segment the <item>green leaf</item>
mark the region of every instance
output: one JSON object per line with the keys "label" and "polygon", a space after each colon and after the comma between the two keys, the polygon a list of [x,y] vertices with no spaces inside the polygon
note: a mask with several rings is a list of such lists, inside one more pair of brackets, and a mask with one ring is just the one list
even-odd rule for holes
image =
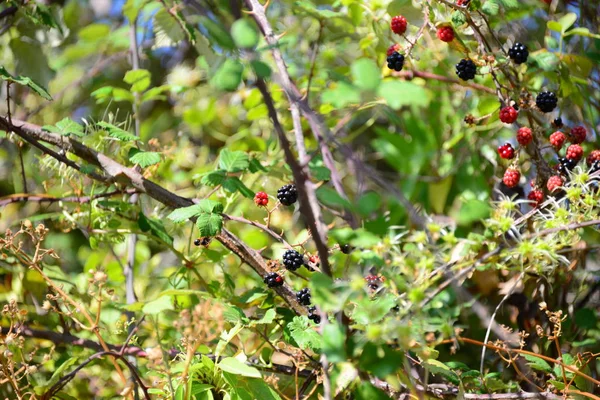
{"label": "green leaf", "polygon": [[174,310],[173,302],[170,296],[164,296],[164,295],[154,300],[149,302],[148,302],[143,306],[142,311],[145,314],[149,314],[154,315],[159,314],[167,310]]}
{"label": "green leaf", "polygon": [[219,168],[224,170],[228,172],[240,172],[248,169],[249,165],[249,159],[248,154],[242,151],[231,151],[225,148],[220,151],[219,157]]}
{"label": "green leaf", "polygon": [[454,384],[460,384],[460,379],[457,374],[453,371],[447,366],[441,362],[437,360],[433,359],[429,359],[424,361],[424,365],[432,374],[441,376],[445,378],[449,381]]}
{"label": "green leaf", "polygon": [[220,170],[215,170],[217,171],[212,171],[202,175],[201,180],[200,179],[201,184],[211,186],[216,186],[222,184],[225,180],[227,178],[226,171]]}
{"label": "green leaf", "polygon": [[381,199],[380,195],[375,192],[367,192],[361,196],[357,203],[357,208],[359,212],[362,216],[367,217],[380,208],[381,204]]}
{"label": "green leaf", "polygon": [[228,177],[222,184],[224,189],[229,192],[234,193],[239,191],[244,197],[251,198],[255,197],[255,193],[244,184],[239,178],[235,177]]}
{"label": "green leaf", "polygon": [[271,308],[266,311],[264,315],[260,320],[252,321],[250,325],[253,326],[263,324],[268,324],[272,323],[275,319],[276,315],[276,313],[275,309]]}
{"label": "green leaf", "polygon": [[325,103],[330,103],[337,108],[342,108],[348,104],[353,104],[360,103],[361,98],[360,93],[355,87],[350,84],[346,82],[341,81],[336,83],[333,87],[323,91],[322,96],[322,101]]}
{"label": "green leaf", "polygon": [[346,337],[343,327],[336,321],[325,326],[323,330],[323,351],[327,356],[329,361],[333,363],[345,361],[347,358],[345,347]]}
{"label": "green leaf", "polygon": [[593,38],[600,39],[600,35],[598,34],[591,33],[588,28],[582,27],[577,27],[579,28],[574,28],[565,33],[565,38],[566,36],[577,35],[587,37],[591,37]]}
{"label": "green leaf", "polygon": [[560,32],[564,34],[575,22],[577,19],[577,14],[570,12],[572,13],[568,13],[559,19],[558,22],[559,23],[561,27],[561,31]]}
{"label": "green leaf", "polygon": [[139,140],[136,136],[112,124],[102,121],[97,123],[97,125],[103,128],[108,132],[110,136],[117,139],[121,141],[127,142]]}
{"label": "green leaf", "polygon": [[526,359],[528,361],[528,365],[533,369],[544,372],[551,373],[552,373],[553,369],[546,361],[538,357],[533,356],[528,354],[522,354],[522,357]]}
{"label": "green leaf", "polygon": [[488,0],[482,5],[481,10],[482,12],[488,15],[493,16],[497,15],[499,11],[499,5],[496,1],[492,0]]}
{"label": "green leaf", "polygon": [[368,382],[361,382],[361,384],[356,388],[354,392],[356,400],[389,400],[390,398],[381,390],[377,388]]}
{"label": "green leaf", "polygon": [[595,329],[598,323],[598,319],[595,311],[589,308],[582,308],[575,311],[575,324],[579,327],[583,329]]}
{"label": "green leaf", "polygon": [[532,54],[532,59],[539,67],[545,71],[551,71],[556,70],[557,66],[558,66],[559,60],[556,54],[549,52],[544,49],[543,51]]}
{"label": "green leaf", "polygon": [[394,80],[384,80],[378,89],[378,95],[382,97],[392,109],[397,110],[404,106],[408,106],[423,107],[429,105],[429,96],[427,90],[422,87],[410,82],[406,82]]}
{"label": "green leaf", "polygon": [[66,373],[67,369],[74,365],[79,361],[79,357],[71,357],[65,361],[59,366],[55,370],[50,379],[41,387],[35,390],[41,389],[41,393],[45,392],[49,388],[56,384],[60,379]]}
{"label": "green leaf", "polygon": [[142,232],[146,232],[150,231],[153,235],[157,237],[164,242],[170,245],[174,244],[173,243],[173,238],[167,233],[165,228],[163,224],[160,220],[147,218],[144,214],[140,211],[138,215],[138,224]]}
{"label": "green leaf", "polygon": [[223,371],[242,376],[253,378],[261,378],[262,376],[259,370],[253,367],[247,365],[235,358],[231,357],[223,358],[217,365]]}
{"label": "green leaf", "polygon": [[231,29],[231,35],[236,45],[240,48],[252,48],[256,46],[259,40],[259,36],[258,33],[251,22],[246,19],[238,19],[232,24]]}
{"label": "green leaf", "polygon": [[221,203],[211,200],[207,199],[203,199],[198,203],[188,207],[179,208],[170,213],[168,217],[166,217],[176,223],[184,222],[194,217],[198,216],[202,214],[208,214],[215,213],[219,214],[223,212],[223,206]]}
{"label": "green leaf", "polygon": [[223,48],[231,50],[235,49],[235,43],[229,32],[226,31],[220,23],[215,22],[207,17],[203,16],[199,18],[201,24],[205,27],[208,34],[208,38]]}
{"label": "green leaf", "polygon": [[560,23],[556,21],[548,21],[547,24],[547,28],[553,31],[558,32],[562,32],[562,27]]}
{"label": "green leaf", "polygon": [[354,62],[351,67],[351,71],[354,85],[364,90],[374,90],[378,87],[381,80],[381,72],[374,61],[365,57]]}
{"label": "green leaf", "polygon": [[317,350],[322,348],[322,337],[314,329],[306,316],[297,316],[293,318],[292,322],[288,323],[287,327],[292,337],[296,342],[300,348],[305,349],[309,348],[313,350]]}
{"label": "green leaf", "polygon": [[123,14],[127,17],[129,21],[135,21],[141,9],[150,1],[146,0],[127,0],[123,8]]}
{"label": "green leaf", "polygon": [[238,61],[231,59],[227,59],[217,71],[210,81],[211,85],[220,90],[227,91],[235,91],[242,81],[243,65]]}
{"label": "green leaf", "polygon": [[155,152],[147,152],[141,151],[136,148],[132,148],[129,153],[129,161],[140,166],[140,167],[145,168],[149,166],[157,164],[161,161],[161,153]]}
{"label": "green leaf", "polygon": [[44,125],[42,128],[47,131],[59,134],[63,136],[69,136],[72,134],[79,137],[83,137],[85,134],[85,130],[83,126],[79,124],[67,117],[64,117],[61,121],[57,122],[55,126],[49,125]]}
{"label": "green leaf", "polygon": [[252,60],[250,63],[254,71],[259,78],[261,78],[265,79],[270,77],[272,73],[271,69],[268,64],[262,61],[258,60]]}
{"label": "green leaf", "polygon": [[105,39],[109,35],[110,31],[110,26],[106,24],[97,23],[95,24],[91,24],[84,27],[78,32],[78,36],[80,40],[88,42],[96,42]]}
{"label": "green leaf", "polygon": [[383,379],[392,374],[402,367],[404,358],[402,353],[392,350],[388,345],[378,345],[368,342],[365,346],[360,356],[359,363],[361,370],[365,370],[372,373],[379,378]]}
{"label": "green leaf", "polygon": [[132,92],[142,92],[146,90],[149,86],[151,82],[151,75],[149,71],[144,69],[140,69],[134,70],[127,71],[124,78],[124,82],[130,84]]}
{"label": "green leaf", "polygon": [[340,208],[351,209],[352,207],[349,201],[345,199],[338,194],[337,191],[327,186],[323,185],[317,189],[316,194],[319,201],[330,207],[336,207]]}
{"label": "green leaf", "polygon": [[187,38],[192,44],[195,40],[195,34],[187,25],[184,19],[176,12],[172,13],[163,8],[162,8],[154,14],[154,30],[156,38],[156,47],[171,47],[176,45]]}
{"label": "green leaf", "polygon": [[204,213],[199,215],[197,219],[196,224],[200,232],[200,236],[213,236],[217,235],[221,231],[223,223],[223,219],[222,215],[218,214],[210,213]]}
{"label": "green leaf", "polygon": [[13,76],[6,70],[4,66],[0,66],[0,78],[5,81],[12,82],[28,87],[43,98],[47,100],[52,100],[52,98],[46,89],[32,80],[31,78],[23,76]]}
{"label": "green leaf", "polygon": [[[10,40],[9,44],[12,52],[12,59],[14,63],[15,71],[18,71],[19,75],[16,79],[17,83],[28,87],[45,99],[52,100],[45,87],[52,81],[56,74],[54,70],[49,66],[49,62],[41,43],[34,39],[28,39],[26,34],[22,34]],[[7,52],[6,46],[3,52]]]}
{"label": "green leaf", "polygon": [[451,21],[452,25],[456,28],[459,28],[463,26],[466,22],[466,18],[465,14],[457,10],[452,13],[451,17]]}

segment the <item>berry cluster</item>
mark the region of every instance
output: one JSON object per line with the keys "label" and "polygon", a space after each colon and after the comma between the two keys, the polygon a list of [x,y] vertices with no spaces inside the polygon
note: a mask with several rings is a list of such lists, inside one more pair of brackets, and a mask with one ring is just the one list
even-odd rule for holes
{"label": "berry cluster", "polygon": [[278,287],[283,285],[284,281],[283,277],[278,274],[274,272],[270,273],[268,273],[264,278],[264,283],[270,288]]}
{"label": "berry cluster", "polygon": [[543,113],[548,113],[552,111],[556,108],[558,101],[556,95],[552,92],[545,91],[539,93],[536,98],[536,105],[540,111],[545,112]]}
{"label": "berry cluster", "polygon": [[308,318],[317,324],[319,324],[321,321],[321,316],[318,314],[315,306],[310,306],[312,307],[308,307]]}
{"label": "berry cluster", "polygon": [[278,189],[277,193],[277,197],[280,202],[285,206],[289,206],[295,203],[298,198],[298,194],[296,186],[293,184],[288,184]]}
{"label": "berry cluster", "polygon": [[508,142],[503,145],[499,146],[497,150],[501,158],[506,159],[513,159],[515,155],[515,151],[513,147],[510,143],[509,144]]}
{"label": "berry cluster", "polygon": [[512,106],[506,106],[500,110],[499,118],[503,123],[510,124],[514,123],[517,119],[518,115],[518,111]]}
{"label": "berry cluster", "polygon": [[365,278],[367,285],[370,290],[375,291],[379,288],[381,283],[385,280],[384,277],[370,274],[372,275],[367,275]]}
{"label": "berry cluster", "polygon": [[264,192],[260,191],[262,192],[257,192],[254,198],[254,201],[257,206],[261,206],[263,207],[267,205],[269,200],[268,197],[268,195]]}
{"label": "berry cluster", "polygon": [[404,56],[396,51],[395,51],[391,53],[393,54],[388,55],[387,60],[387,64],[388,68],[397,71],[401,71],[404,65]]}
{"label": "berry cluster", "polygon": [[459,78],[465,81],[473,79],[475,77],[477,70],[475,63],[470,59],[463,59],[455,66],[456,72]]}
{"label": "berry cluster", "polygon": [[441,26],[443,27],[439,27],[436,33],[437,36],[441,41],[446,42],[450,42],[454,40],[454,31],[452,27],[450,26]]}
{"label": "berry cluster", "polygon": [[391,21],[391,30],[395,33],[401,35],[402,35],[406,32],[407,26],[407,21],[405,17],[401,16],[394,16]]}
{"label": "berry cluster", "polygon": [[311,296],[310,289],[306,288],[304,288],[300,290],[300,291],[296,293],[296,297],[299,303],[303,305],[308,306],[311,304]]}
{"label": "berry cluster", "polygon": [[286,268],[291,271],[294,271],[305,265],[304,257],[299,253],[295,250],[291,249],[286,251],[283,255],[283,263]]}
{"label": "berry cluster", "polygon": [[512,59],[515,64],[521,64],[526,62],[528,57],[529,53],[526,46],[518,42],[516,42],[508,51],[509,58]]}

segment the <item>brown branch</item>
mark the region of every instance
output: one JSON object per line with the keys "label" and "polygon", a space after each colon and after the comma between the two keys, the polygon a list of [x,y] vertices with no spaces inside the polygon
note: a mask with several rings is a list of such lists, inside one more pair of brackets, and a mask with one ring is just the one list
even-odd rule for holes
{"label": "brown branch", "polygon": [[496,94],[495,90],[486,86],[480,84],[469,82],[464,82],[445,76],[423,71],[411,70],[406,70],[408,71],[392,72],[393,76],[404,78],[407,80],[411,80],[416,77],[428,80],[435,80],[459,85],[464,87],[468,87],[477,90],[485,92],[491,94]]}
{"label": "brown branch", "polygon": [[[141,193],[145,194],[166,206],[172,208],[188,207],[194,204],[192,200],[182,197],[171,192],[159,185],[143,177],[141,173],[134,169],[126,167],[103,154],[82,144],[75,139],[44,131],[39,126],[21,121],[14,121],[14,125],[9,124],[5,118],[0,117],[0,128],[9,129],[28,142],[38,144],[40,148],[60,161],[72,165],[75,169],[80,170],[78,165],[39,143],[40,141],[57,146],[64,152],[70,152],[85,161],[100,168],[105,173],[106,177],[95,174],[89,175],[103,182],[116,182],[121,185],[130,185]],[[250,266],[263,278],[270,272],[266,262],[258,252],[248,246],[226,229],[223,229],[216,239]],[[304,315],[308,312],[296,299],[295,294],[288,284],[274,289],[295,312],[300,315]]]}
{"label": "brown branch", "polygon": [[[19,336],[50,341],[55,344],[75,346],[85,348],[99,352],[104,351],[101,344],[89,339],[83,339],[70,334],[44,330],[33,329],[27,326],[20,326],[17,332]],[[140,358],[147,358],[148,354],[143,348],[131,345],[121,346],[106,343],[107,347],[112,351],[127,356],[132,356]],[[247,362],[247,364],[263,370],[271,371],[289,375],[296,375],[296,367],[279,364],[273,364],[269,366],[260,365],[253,362]],[[167,352],[169,357],[174,358],[183,353],[174,348]],[[305,369],[298,371],[300,377],[307,377],[311,376],[312,371]],[[11,327],[0,326],[0,334],[5,335],[11,331]],[[213,360],[218,361],[217,357],[212,354],[202,354]],[[12,332],[14,333],[14,326]]]}
{"label": "brown branch", "polygon": [[23,202],[36,202],[40,203],[49,202],[47,203],[63,202],[84,204],[96,199],[110,197],[116,195],[131,194],[139,192],[135,189],[129,189],[125,190],[116,190],[91,196],[79,196],[55,197],[43,194],[14,194],[0,198],[0,207],[2,207],[12,203]]}
{"label": "brown branch", "polygon": [[273,100],[265,82],[261,79],[257,79],[256,84],[262,95],[282,147],[284,151],[285,158],[292,171],[298,190],[300,201],[300,209],[312,234],[321,262],[323,272],[329,276],[333,275],[328,260],[328,248],[327,243],[326,228],[315,193],[313,181],[311,182],[306,172],[305,166],[300,166],[291,150],[291,145],[279,121],[278,115]]}

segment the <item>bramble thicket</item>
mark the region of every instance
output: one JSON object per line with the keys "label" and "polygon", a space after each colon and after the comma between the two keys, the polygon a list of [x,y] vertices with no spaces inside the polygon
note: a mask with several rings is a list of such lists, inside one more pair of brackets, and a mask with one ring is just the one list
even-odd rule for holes
{"label": "bramble thicket", "polygon": [[200,400],[400,399],[519,400],[600,399],[600,187],[600,33],[600,2],[571,0],[260,0],[78,0],[44,1],[0,0],[0,280],[0,399],[195,399]]}

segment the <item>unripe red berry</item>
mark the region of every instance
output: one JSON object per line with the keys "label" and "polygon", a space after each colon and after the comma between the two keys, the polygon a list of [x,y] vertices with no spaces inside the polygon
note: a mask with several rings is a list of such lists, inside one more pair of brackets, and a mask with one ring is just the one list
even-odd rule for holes
{"label": "unripe red berry", "polygon": [[518,129],[517,134],[517,140],[519,144],[523,146],[527,146],[532,141],[533,137],[531,129],[527,127],[522,127]]}
{"label": "unripe red berry", "polygon": [[268,195],[264,192],[257,192],[254,198],[254,201],[257,206],[263,206],[263,207],[267,205],[269,200],[268,197]]}
{"label": "unripe red berry", "polygon": [[500,112],[499,116],[500,120],[504,123],[510,124],[514,123],[517,119],[518,115],[518,111],[513,107],[512,106],[508,106],[501,109]]}
{"label": "unripe red berry", "polygon": [[511,167],[506,170],[504,175],[503,177],[503,181],[504,183],[507,187],[512,188],[518,185],[520,178],[520,172],[516,169]]}
{"label": "unripe red berry", "polygon": [[571,159],[579,161],[583,156],[583,149],[580,145],[576,144],[571,144],[567,149],[566,153],[566,157],[567,159]]}
{"label": "unripe red berry", "polygon": [[457,6],[461,7],[465,7],[469,5],[470,1],[471,0],[457,0],[456,3]]}
{"label": "unripe red berry", "polygon": [[386,55],[389,56],[395,52],[399,52],[401,50],[401,46],[398,44],[392,44],[387,50]]}
{"label": "unripe red berry", "polygon": [[506,143],[503,145],[499,146],[497,150],[501,158],[506,159],[513,159],[515,155],[515,153],[514,149],[510,143]]}
{"label": "unripe red berry", "polygon": [[550,136],[549,140],[553,147],[554,147],[558,150],[560,150],[565,142],[566,141],[566,137],[562,132],[558,131],[554,132]]}
{"label": "unripe red berry", "polygon": [[544,193],[539,189],[533,189],[528,195],[528,200],[529,200],[535,203],[534,206],[537,207],[543,202],[544,197]]}
{"label": "unripe red berry", "polygon": [[405,17],[401,16],[394,16],[391,21],[391,30],[395,33],[401,35],[405,33],[407,28],[407,21]]}
{"label": "unripe red berry", "polygon": [[553,192],[556,189],[562,187],[563,183],[564,183],[562,177],[557,175],[550,177],[547,182],[547,188],[549,192]]}
{"label": "unripe red berry", "polygon": [[570,134],[571,138],[570,138],[572,143],[576,144],[580,144],[581,143],[585,140],[587,132],[584,126],[577,126],[573,128],[572,127]]}
{"label": "unripe red berry", "polygon": [[592,151],[591,151],[586,160],[588,166],[591,166],[594,162],[599,161],[600,161],[600,150],[594,150]]}
{"label": "unripe red berry", "polygon": [[454,31],[452,27],[450,26],[441,26],[443,27],[439,27],[436,33],[437,36],[441,41],[446,42],[451,42],[454,38]]}

